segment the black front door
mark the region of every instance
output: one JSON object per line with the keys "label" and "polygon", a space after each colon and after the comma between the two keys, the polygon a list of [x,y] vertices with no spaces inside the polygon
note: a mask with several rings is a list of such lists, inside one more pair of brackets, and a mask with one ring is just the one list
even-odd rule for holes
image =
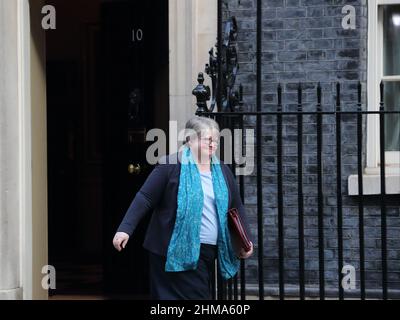
{"label": "black front door", "polygon": [[[125,250],[118,252],[112,247],[112,238],[125,213],[136,193],[144,182],[152,168],[146,161],[146,149],[150,143],[145,141],[146,133],[151,129],[160,125],[154,120],[159,113],[166,115],[165,110],[168,106],[168,76],[164,71],[168,69],[168,0],[152,0],[150,1],[131,1],[103,3],[101,9],[101,93],[104,127],[104,228],[104,270],[105,290],[109,293],[126,293],[146,297],[149,291],[148,262],[147,252],[142,246],[151,212],[144,218],[134,232]],[[164,118],[164,123],[169,120]]]}

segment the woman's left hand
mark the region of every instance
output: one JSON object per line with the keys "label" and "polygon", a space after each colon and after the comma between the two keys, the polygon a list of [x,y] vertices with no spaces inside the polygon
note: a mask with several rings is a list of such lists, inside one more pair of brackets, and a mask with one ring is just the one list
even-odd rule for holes
{"label": "woman's left hand", "polygon": [[243,259],[247,259],[249,257],[253,254],[253,244],[254,243],[250,242],[251,246],[251,249],[250,250],[246,252],[243,248],[241,249],[239,258]]}

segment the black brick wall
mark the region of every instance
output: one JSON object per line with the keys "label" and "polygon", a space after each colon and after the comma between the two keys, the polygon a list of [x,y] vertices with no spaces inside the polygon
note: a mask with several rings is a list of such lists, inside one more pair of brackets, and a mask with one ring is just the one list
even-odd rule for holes
{"label": "black brick wall", "polygon": [[[344,1],[336,0],[263,0],[262,40],[262,111],[276,110],[277,97],[276,90],[279,81],[283,86],[283,110],[288,111],[297,111],[297,85],[299,81],[303,84],[304,92],[303,96],[304,110],[309,111],[316,109],[316,86],[320,81],[323,94],[322,109],[334,111],[335,107],[335,87],[338,80],[342,85],[342,109],[355,111],[357,98],[357,83],[361,80],[363,87],[363,108],[366,109],[367,33],[367,4],[365,0]],[[276,117],[263,117],[262,164],[263,168],[265,287],[268,293],[278,285],[277,195],[276,160]],[[285,282],[291,287],[296,288],[298,281],[297,196],[297,128],[295,116],[286,116],[284,120],[283,134],[284,138],[283,176],[284,186]],[[317,169],[316,146],[316,117],[304,116],[304,166],[306,283],[309,288],[316,288],[318,284]],[[336,161],[334,116],[326,116],[323,126],[323,165],[325,256],[325,271],[327,290],[335,290],[337,286],[337,253]],[[224,8],[224,18],[236,16],[239,28],[238,43],[240,68],[237,84],[241,83],[244,88],[245,110],[256,111],[256,0],[229,0]],[[353,265],[357,271],[357,289],[359,289],[358,208],[354,198],[347,196],[347,177],[357,172],[356,120],[354,116],[344,116],[342,126],[342,162],[344,259],[344,263]],[[376,289],[381,288],[380,235],[380,211],[377,199],[372,196],[366,199],[365,218],[365,248],[367,288]],[[388,271],[389,288],[399,288],[400,282],[399,262],[400,256],[400,213],[398,201],[388,199]],[[257,233],[256,171],[250,176],[245,176],[245,202],[255,236]],[[247,261],[247,278],[250,292],[257,293],[258,274],[257,269],[258,247],[256,243],[255,255]],[[342,6],[352,4],[356,10],[356,30],[346,30],[342,28]],[[245,118],[246,127],[255,128],[256,117]]]}

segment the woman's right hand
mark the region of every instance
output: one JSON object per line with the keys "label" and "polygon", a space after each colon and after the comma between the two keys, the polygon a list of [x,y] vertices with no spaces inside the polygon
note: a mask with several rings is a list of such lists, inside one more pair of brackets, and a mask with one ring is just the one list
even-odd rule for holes
{"label": "woman's right hand", "polygon": [[115,246],[116,250],[120,251],[125,248],[126,245],[129,239],[129,235],[127,233],[123,232],[117,232],[114,237],[113,242],[114,248]]}

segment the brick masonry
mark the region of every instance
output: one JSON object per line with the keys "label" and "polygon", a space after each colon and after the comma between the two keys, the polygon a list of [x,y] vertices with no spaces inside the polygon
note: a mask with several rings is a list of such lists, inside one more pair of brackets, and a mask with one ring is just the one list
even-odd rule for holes
{"label": "brick masonry", "polygon": [[[304,87],[303,101],[304,110],[316,110],[316,85],[321,82],[323,97],[323,110],[335,110],[335,85],[338,80],[342,85],[342,109],[355,110],[357,98],[357,82],[361,80],[363,87],[363,109],[366,101],[367,59],[367,0],[264,0],[262,12],[262,111],[276,110],[277,97],[276,90],[278,82],[282,83],[284,111],[297,111],[297,85],[300,81]],[[264,282],[266,288],[275,288],[278,284],[277,195],[276,158],[276,120],[273,116],[263,117],[262,161],[264,216]],[[285,284],[296,287],[298,283],[297,177],[297,131],[296,118],[288,115],[284,120],[283,134],[284,138],[283,176],[284,186]],[[323,165],[325,256],[325,276],[328,291],[337,289],[337,260],[336,153],[334,116],[324,118],[323,131]],[[312,116],[304,116],[304,174],[306,283],[309,288],[318,286],[318,252],[316,150],[316,119]],[[238,43],[240,68],[237,84],[242,83],[244,88],[245,110],[256,111],[256,0],[227,0],[223,17],[236,16],[239,28]],[[357,289],[359,288],[358,205],[354,198],[347,196],[347,177],[357,173],[356,121],[354,116],[345,116],[342,125],[342,172],[344,263],[353,265],[357,271]],[[366,285],[369,290],[381,288],[380,211],[377,199],[369,196],[366,200],[365,213],[365,231]],[[389,288],[400,289],[400,213],[398,201],[389,199],[387,211],[388,239],[388,272]],[[256,172],[250,176],[245,177],[245,203],[254,233],[257,238]],[[356,30],[343,30],[341,23],[344,14],[340,12],[346,3],[356,8]],[[247,283],[258,284],[258,247],[256,242],[255,255],[246,262]],[[255,127],[255,117],[246,117],[246,127]]]}

